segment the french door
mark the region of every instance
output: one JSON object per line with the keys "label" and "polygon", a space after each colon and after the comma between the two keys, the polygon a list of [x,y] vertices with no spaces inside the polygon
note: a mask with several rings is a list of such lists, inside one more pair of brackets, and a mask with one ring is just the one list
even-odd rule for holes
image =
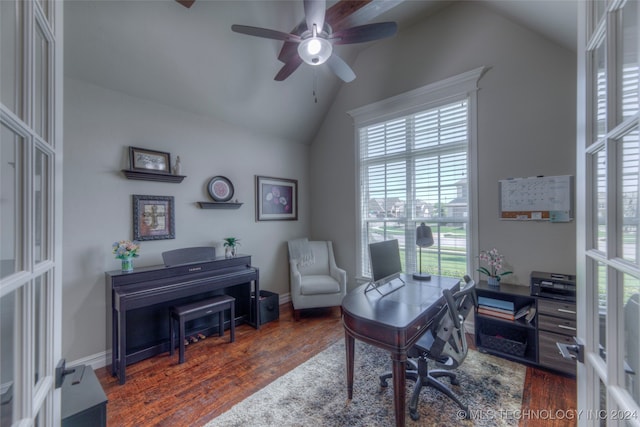
{"label": "french door", "polygon": [[584,363],[578,363],[578,425],[640,426],[640,143],[639,139],[640,11],[638,0],[592,0],[579,2],[578,79],[577,204],[580,208],[577,218],[577,268],[579,288],[578,295],[578,337],[584,346],[582,353]]}
{"label": "french door", "polygon": [[62,137],[62,2],[51,0],[0,0],[0,426],[56,426],[60,424],[60,391],[55,389],[55,368],[61,352],[61,307]]}

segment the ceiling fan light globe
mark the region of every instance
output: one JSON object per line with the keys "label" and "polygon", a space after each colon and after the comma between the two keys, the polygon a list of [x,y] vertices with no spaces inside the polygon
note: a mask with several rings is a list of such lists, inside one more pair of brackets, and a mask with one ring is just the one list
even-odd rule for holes
{"label": "ceiling fan light globe", "polygon": [[311,37],[300,42],[298,49],[298,53],[304,62],[310,65],[320,65],[327,61],[332,52],[332,44],[327,39],[316,37]]}
{"label": "ceiling fan light globe", "polygon": [[307,44],[307,50],[310,55],[317,55],[321,50],[322,46],[319,40],[315,38],[312,39],[311,38]]}

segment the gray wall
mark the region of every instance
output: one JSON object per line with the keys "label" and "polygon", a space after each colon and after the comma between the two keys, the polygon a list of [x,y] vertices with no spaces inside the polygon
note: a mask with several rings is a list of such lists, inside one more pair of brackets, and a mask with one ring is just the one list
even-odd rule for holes
{"label": "gray wall", "polygon": [[311,196],[312,200],[312,234],[333,240],[338,262],[352,278],[356,275],[357,214],[354,127],[347,111],[483,66],[492,67],[480,80],[478,97],[479,249],[498,248],[515,274],[505,278],[505,282],[528,284],[530,271],[537,270],[575,274],[575,223],[519,222],[498,220],[498,180],[509,177],[575,174],[575,54],[473,2],[463,2],[446,8],[431,18],[403,31],[394,38],[376,43],[359,55],[354,66],[357,77],[354,82],[343,86],[312,146]]}
{"label": "gray wall", "polygon": [[[111,244],[116,240],[133,238],[131,194],[174,196],[176,215],[176,239],[142,242],[141,256],[134,260],[136,267],[162,264],[161,252],[181,247],[215,245],[219,254],[223,254],[221,243],[224,237],[233,236],[240,238],[240,253],[251,254],[254,265],[260,268],[261,288],[282,294],[289,292],[285,241],[307,235],[310,229],[308,147],[293,141],[275,140],[267,136],[254,134],[220,121],[193,115],[68,78],[65,82],[65,102],[63,278],[63,357],[70,361],[98,355],[111,349],[107,329],[110,304],[106,297],[105,271],[120,269],[120,265],[111,252]],[[299,186],[299,221],[255,222],[254,174],[296,179]],[[185,180],[179,184],[127,180],[119,170],[127,168],[128,145],[168,152],[180,156]],[[202,210],[195,202],[210,200],[206,189],[209,179],[217,175],[227,176],[236,188],[234,198],[245,204],[237,210]]]}

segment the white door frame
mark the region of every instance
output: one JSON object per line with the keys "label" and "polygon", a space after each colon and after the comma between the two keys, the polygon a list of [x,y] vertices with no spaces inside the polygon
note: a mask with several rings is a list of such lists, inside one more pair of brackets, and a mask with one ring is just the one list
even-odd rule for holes
{"label": "white door frame", "polygon": [[[0,30],[9,42],[2,45],[3,60],[11,65],[2,67],[0,86],[3,90],[0,100],[0,127],[4,138],[0,143],[13,158],[0,159],[0,168],[16,183],[14,187],[2,187],[1,202],[6,204],[1,213],[10,217],[4,221],[16,224],[15,233],[0,234],[0,259],[9,266],[0,276],[0,301],[12,311],[4,320],[10,341],[0,342],[0,358],[10,355],[11,363],[0,364],[0,392],[5,392],[2,410],[11,425],[30,426],[59,426],[61,419],[61,391],[55,388],[55,368],[61,356],[62,210],[63,96],[63,2],[55,0],[1,0],[0,18],[3,25]],[[15,88],[9,97],[3,89]]]}
{"label": "white door frame", "polygon": [[[640,185],[639,144],[637,134],[640,123],[639,106],[635,105],[635,113],[623,114],[634,109],[623,105],[620,87],[625,80],[623,66],[635,68],[633,79],[638,79],[640,45],[637,41],[640,12],[628,13],[633,8],[625,6],[638,0],[578,1],[577,129],[576,202],[578,207],[576,218],[577,231],[578,333],[584,363],[578,363],[577,375],[578,395],[578,426],[599,426],[606,422],[607,426],[640,426],[639,398],[630,394],[629,375],[624,371],[631,354],[638,355],[639,348],[625,345],[624,331],[640,329],[640,325],[625,324],[624,313],[629,291],[640,288],[640,232],[638,196]],[[631,49],[632,64],[623,59],[623,45],[629,46],[629,30],[624,35],[621,16],[635,20],[635,47]],[[626,200],[635,210],[635,216],[625,212]],[[628,232],[625,224],[631,224]]]}

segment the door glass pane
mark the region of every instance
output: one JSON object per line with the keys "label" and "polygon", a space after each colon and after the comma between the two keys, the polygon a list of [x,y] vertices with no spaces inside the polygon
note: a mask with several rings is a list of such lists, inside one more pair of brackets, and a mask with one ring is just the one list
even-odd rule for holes
{"label": "door glass pane", "polygon": [[598,293],[597,298],[598,327],[597,331],[598,335],[598,341],[602,350],[599,353],[603,360],[606,350],[606,337],[607,315],[606,317],[607,309],[607,269],[605,265],[599,262],[595,267],[595,287]]}
{"label": "door glass pane", "polygon": [[47,190],[49,182],[49,158],[41,149],[36,149],[34,172],[35,206],[34,205],[35,227],[35,231],[34,235],[35,239],[34,254],[35,262],[37,263],[48,259],[47,253],[48,245],[48,222],[50,217],[49,213],[48,194]]}
{"label": "door glass pane", "polygon": [[23,85],[22,74],[22,58],[21,54],[22,50],[22,2],[17,0],[13,1],[3,1],[0,1],[0,58],[1,56],[0,67],[0,102],[16,115],[22,118],[22,89]]}
{"label": "door glass pane", "polygon": [[23,197],[24,191],[21,171],[23,160],[23,138],[16,134],[2,123],[0,130],[0,172],[1,176],[0,183],[0,224],[1,228],[0,249],[0,279],[8,276],[22,269],[23,227]]}
{"label": "door glass pane", "polygon": [[45,140],[49,140],[49,84],[49,43],[46,38],[44,33],[39,25],[36,25],[35,38],[35,65],[34,98],[34,118],[33,129]]}
{"label": "door glass pane", "polygon": [[46,274],[35,279],[33,291],[33,328],[34,368],[34,385],[36,385],[41,378],[45,376],[46,342],[46,336],[45,319],[47,319],[47,276]]}
{"label": "door glass pane", "polygon": [[606,92],[606,81],[605,50],[604,39],[592,53],[592,73],[593,113],[593,127],[592,131],[594,137],[594,141],[605,136],[606,128],[606,103],[607,99]]}
{"label": "door glass pane", "polygon": [[618,108],[618,122],[630,117],[638,112],[639,98],[639,63],[638,52],[640,33],[638,26],[638,1],[627,1],[622,11],[621,20],[621,33],[618,47],[619,51],[618,78],[619,85],[618,92],[619,103]]}
{"label": "door glass pane", "polygon": [[[624,341],[623,346],[624,350],[623,354],[625,365],[625,386],[627,390],[631,395],[636,403],[640,405],[640,380],[638,377],[640,370],[640,280],[625,273],[624,280],[623,297],[624,309],[623,321]],[[636,372],[634,376],[630,371]]]}
{"label": "door glass pane", "polygon": [[19,320],[21,316],[20,304],[17,292],[15,291],[0,298],[0,425],[5,426],[9,426],[19,418],[19,406],[18,402],[20,394],[20,383],[15,374],[20,365],[19,351],[20,345]]}
{"label": "door glass pane", "polygon": [[593,178],[595,182],[593,186],[595,192],[594,196],[593,215],[594,219],[593,226],[594,230],[593,243],[594,248],[606,254],[607,248],[607,202],[606,198],[607,194],[606,187],[606,154],[604,148],[596,152],[592,157],[592,161],[594,162],[593,169],[595,173]]}
{"label": "door glass pane", "polygon": [[639,151],[638,130],[636,129],[623,137],[621,143],[618,141],[618,163],[622,166],[618,169],[621,176],[618,177],[620,190],[619,194],[618,207],[622,217],[622,221],[619,225],[620,246],[619,250],[620,256],[624,259],[637,265],[640,265],[638,246],[640,244],[639,231],[639,214],[638,197],[640,188],[639,177],[640,166],[639,161]]}

